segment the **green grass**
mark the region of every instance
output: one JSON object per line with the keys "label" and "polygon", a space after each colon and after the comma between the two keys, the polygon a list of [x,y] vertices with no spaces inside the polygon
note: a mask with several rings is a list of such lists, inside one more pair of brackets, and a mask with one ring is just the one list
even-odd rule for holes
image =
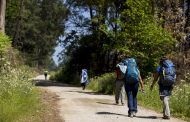
{"label": "green grass", "polygon": [[90,82],[88,86],[87,87],[87,88],[100,93],[109,94],[113,94],[114,92],[114,85],[115,77],[113,73],[107,73],[99,77],[95,77],[91,79],[90,78]]}
{"label": "green grass", "polygon": [[31,81],[29,81],[30,75],[31,77],[31,72],[27,69],[23,67],[24,68],[15,68],[17,69],[12,68],[9,70],[10,67],[7,67],[6,71],[1,72],[0,83],[1,84],[0,87],[0,119],[1,122],[15,122],[23,119],[33,115],[39,107],[39,93],[37,89],[32,86]]}
{"label": "green grass", "polygon": [[[173,90],[172,94],[169,100],[171,113],[172,116],[178,117],[189,121],[190,119],[190,84],[185,83],[181,83],[181,84],[176,85]],[[158,86],[157,84],[152,91],[148,90],[150,89],[151,80],[147,80],[149,81],[146,81],[145,90],[145,94],[138,93],[138,103],[142,106],[149,108],[150,108],[159,112],[162,112],[162,101],[160,100]]]}

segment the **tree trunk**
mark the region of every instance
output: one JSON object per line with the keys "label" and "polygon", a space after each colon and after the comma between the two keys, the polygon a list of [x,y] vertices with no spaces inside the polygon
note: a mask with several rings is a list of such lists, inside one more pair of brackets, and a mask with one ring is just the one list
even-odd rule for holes
{"label": "tree trunk", "polygon": [[6,4],[6,0],[0,0],[0,31],[1,33],[5,33],[5,14]]}

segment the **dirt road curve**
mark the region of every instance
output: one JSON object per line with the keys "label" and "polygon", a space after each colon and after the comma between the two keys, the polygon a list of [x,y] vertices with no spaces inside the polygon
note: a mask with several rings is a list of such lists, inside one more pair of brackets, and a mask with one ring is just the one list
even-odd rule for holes
{"label": "dirt road curve", "polygon": [[94,93],[89,91],[85,91],[81,90],[81,88],[67,86],[58,84],[58,85],[54,84],[53,86],[49,85],[45,85],[49,87],[42,87],[45,89],[52,92],[56,93],[59,97],[59,103],[60,109],[59,107],[61,117],[66,121],[64,122],[184,122],[184,121],[172,118],[169,120],[164,120],[162,119],[162,115],[150,110],[145,109],[141,107],[138,108],[139,112],[137,113],[137,117],[130,118],[127,114],[127,108],[126,103],[124,106],[118,105],[114,105],[114,96],[104,95],[98,95]]}

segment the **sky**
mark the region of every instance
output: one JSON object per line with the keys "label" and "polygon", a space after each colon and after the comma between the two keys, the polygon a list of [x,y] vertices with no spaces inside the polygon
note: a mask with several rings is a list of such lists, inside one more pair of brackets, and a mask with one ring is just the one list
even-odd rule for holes
{"label": "sky", "polygon": [[59,63],[57,55],[63,50],[63,46],[62,48],[59,44],[55,49],[55,51],[53,55],[53,59],[56,65],[60,64]]}
{"label": "sky", "polygon": [[[80,33],[87,33],[86,29],[84,28],[86,27],[75,27],[75,26],[71,20],[70,18],[66,23],[65,27],[66,26],[65,34],[67,34],[71,32],[73,30],[74,30]],[[63,46],[62,48],[59,44],[55,47],[55,51],[53,55],[54,56],[52,56],[55,63],[57,65],[60,63],[57,56],[63,49]],[[86,18],[90,18],[90,15],[88,11],[82,11],[82,15]],[[64,40],[65,37],[64,36],[59,38],[62,40]]]}

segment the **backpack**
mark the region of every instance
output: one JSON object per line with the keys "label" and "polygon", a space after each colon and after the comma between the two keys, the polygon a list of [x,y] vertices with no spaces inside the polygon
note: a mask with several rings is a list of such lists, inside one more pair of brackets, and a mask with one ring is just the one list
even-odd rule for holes
{"label": "backpack", "polygon": [[127,67],[127,69],[125,75],[125,82],[128,84],[134,84],[138,82],[139,82],[139,70],[138,70],[136,62],[134,58],[129,58],[125,60],[124,63]]}
{"label": "backpack", "polygon": [[81,83],[85,83],[88,82],[88,77],[87,70],[86,69],[82,69],[82,74]]}
{"label": "backpack", "polygon": [[126,71],[127,67],[128,66],[124,65],[124,63],[120,62],[119,65],[118,63],[116,67],[118,68],[118,73],[117,71],[118,74],[116,75],[120,75],[121,78],[122,76],[122,80],[124,78]]}
{"label": "backpack", "polygon": [[165,60],[165,62],[164,60],[161,68],[161,71],[159,83],[164,86],[173,86],[171,85],[175,84],[176,80],[176,70],[175,70],[173,62],[169,60]]}

